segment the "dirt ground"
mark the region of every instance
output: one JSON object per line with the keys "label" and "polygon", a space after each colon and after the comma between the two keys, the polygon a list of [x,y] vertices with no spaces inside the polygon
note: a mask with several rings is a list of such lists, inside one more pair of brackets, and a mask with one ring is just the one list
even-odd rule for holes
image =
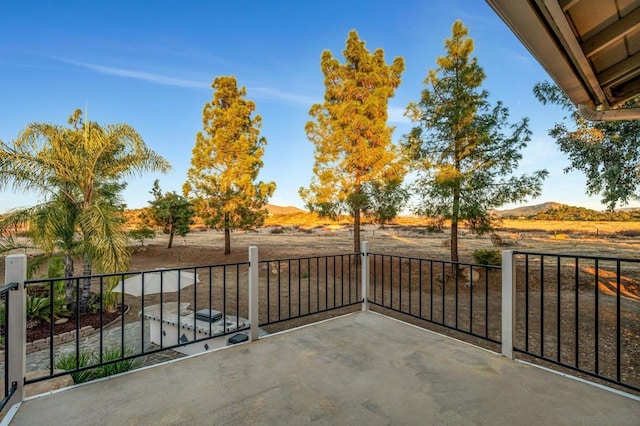
{"label": "dirt ground", "polygon": [[[608,355],[616,345],[615,284],[615,265],[601,262],[599,268],[598,322],[596,327],[594,265],[587,260],[581,264],[576,278],[575,268],[563,261],[560,285],[563,308],[559,314],[557,308],[556,259],[545,258],[545,289],[542,300],[540,296],[540,261],[533,257],[529,263],[533,271],[529,277],[518,275],[518,324],[517,346],[552,359],[558,358],[565,364],[576,365],[575,347],[578,347],[578,367],[615,377],[615,359]],[[160,236],[144,247],[135,247],[132,259],[132,270],[247,261],[248,246],[258,246],[260,260],[267,260],[348,253],[352,251],[352,234],[348,226],[334,225],[315,229],[310,233],[291,227],[280,228],[282,232],[267,228],[258,231],[232,234],[232,255],[223,256],[223,234],[214,231],[191,233],[185,239],[177,238],[172,249],[164,248],[165,236]],[[418,287],[418,264],[414,261],[410,270],[391,278],[388,266],[386,274],[389,283],[402,279],[402,291],[385,288],[386,304],[405,311],[410,307],[413,315],[429,317],[434,321],[461,328],[496,339],[500,339],[500,275],[498,271],[491,272],[488,281],[488,299],[483,286],[484,273],[480,270],[479,283],[471,289],[460,282],[458,286],[448,274],[444,287],[438,279],[443,268],[436,263],[434,272],[435,284],[427,272],[427,263],[421,273],[425,284],[421,292]],[[637,259],[640,248],[640,237],[597,236],[580,233],[559,235],[554,232],[527,231],[523,232],[499,232],[503,244],[499,249]],[[382,228],[366,224],[361,241],[368,241],[370,252],[388,255],[445,260],[449,258],[448,233],[428,234],[410,226],[394,226]],[[624,381],[640,387],[640,264],[623,264],[621,314],[621,365]],[[281,312],[284,318],[311,310],[304,302],[332,305],[331,297],[348,297],[346,288],[315,292],[299,285],[299,277],[315,274],[316,266],[294,265],[281,272],[283,282],[293,282],[293,288],[283,288],[281,293],[271,293],[271,320]],[[478,236],[462,232],[459,245],[461,261],[474,263],[471,251],[481,248],[496,248],[490,235]],[[575,283],[578,283],[578,338],[575,334],[576,315]],[[379,283],[371,296],[381,302],[383,291]],[[593,347],[597,328],[600,355],[596,357]],[[528,320],[526,315],[525,285],[529,293]],[[394,262],[398,271],[400,260],[387,258],[386,262]],[[562,342],[559,347],[555,336],[559,329]],[[528,323],[530,336],[525,340],[524,329]],[[541,309],[546,313],[544,323],[539,321]],[[304,320],[289,321],[288,326],[301,324]],[[270,332],[285,328],[277,325],[270,328]],[[485,309],[491,320],[485,325]],[[206,294],[198,292],[198,299],[206,298]],[[296,297],[303,302],[296,309]],[[278,299],[283,299],[283,307],[276,304]],[[420,300],[420,292],[430,295]],[[261,281],[265,280],[265,272],[261,270]],[[238,310],[246,312],[241,302]],[[414,283],[409,289],[410,275]]]}
{"label": "dirt ground", "polygon": [[[303,231],[296,226],[263,228],[250,232],[234,232],[231,237],[232,255],[223,256],[223,233],[215,231],[192,232],[184,238],[175,237],[173,248],[167,250],[165,255],[155,249],[166,245],[168,236],[159,233],[155,239],[145,242],[145,246],[156,254],[149,256],[136,241],[133,248],[132,269],[153,268],[168,263],[165,267],[246,260],[249,246],[254,245],[258,247],[261,259],[335,254],[352,252],[353,237],[350,225],[326,225]],[[637,258],[640,254],[640,232],[634,238],[609,234],[599,237],[581,232],[569,234],[536,230],[520,231],[497,231],[503,243],[501,249],[628,258]],[[404,256],[427,257],[435,259],[449,259],[450,253],[448,232],[428,234],[422,227],[390,225],[384,227],[364,224],[360,240],[369,242],[369,251],[374,253],[395,254]],[[472,251],[478,249],[495,248],[490,235],[477,236],[462,229],[459,236],[460,261],[473,263]],[[201,247],[193,252],[193,247]]]}
{"label": "dirt ground", "polygon": [[[295,226],[262,228],[256,231],[232,233],[232,255],[223,255],[224,240],[222,232],[210,231],[192,232],[184,238],[176,237],[172,249],[165,248],[169,237],[160,234],[153,240],[132,243],[131,271],[247,262],[249,246],[257,246],[263,267],[260,272],[260,283],[269,289],[261,300],[261,323],[302,315],[358,300],[359,287],[344,285],[345,277],[359,273],[350,257],[336,257],[318,261],[315,256],[347,254],[353,251],[352,231],[348,225],[327,225],[305,230]],[[577,268],[563,263],[560,283],[562,310],[558,311],[557,259],[545,258],[544,292],[540,292],[540,257],[531,257],[531,275],[518,275],[518,325],[517,346],[553,359],[559,356],[561,362],[574,365],[577,346],[580,368],[615,376],[615,360],[608,355],[616,345],[615,284],[615,263],[602,262],[597,280],[599,292],[595,297],[594,263],[586,261]],[[407,269],[407,261],[392,257],[379,257],[376,275],[387,282],[386,289],[377,281],[370,296],[385,305],[452,327],[457,324],[459,328],[496,339],[500,338],[501,296],[499,270],[488,273],[481,270],[473,287],[454,280],[449,273],[442,281],[442,264],[413,262]],[[459,238],[460,261],[473,263],[472,250],[494,248],[522,251],[637,259],[640,251],[640,236],[625,236],[618,234],[563,233],[511,228],[497,233],[499,238],[490,235],[478,236],[462,231]],[[397,225],[384,227],[364,225],[361,240],[369,242],[370,253],[439,260],[449,260],[448,232],[428,234],[418,227]],[[640,263],[625,263],[621,283],[623,288],[620,321],[623,380],[640,387]],[[247,266],[237,266],[197,269],[201,283],[183,291],[180,300],[197,309],[206,308],[209,300],[227,300],[225,309],[230,313],[246,317],[248,313],[246,288],[234,287],[233,283],[246,282]],[[265,327],[270,332],[359,308],[357,306]],[[142,299],[126,295],[125,303],[131,308],[126,321],[139,321]],[[161,302],[159,296],[145,296],[144,306]],[[310,257],[307,261],[263,262],[268,260]],[[206,283],[231,282],[229,289]],[[176,300],[176,294],[164,297],[162,303]],[[477,343],[482,341],[453,333],[458,337]],[[593,347],[597,339],[600,354],[596,357]],[[452,333],[446,328],[435,326],[438,332]],[[562,337],[560,347],[555,336],[559,330]],[[525,340],[524,329],[529,325],[529,338]],[[402,318],[423,325],[424,321]],[[575,333],[576,317],[578,322],[578,338]],[[539,320],[541,311],[545,312],[543,322]],[[580,306],[580,315],[576,316],[576,306]],[[215,301],[214,309],[223,309]],[[387,261],[386,272],[380,267]]]}

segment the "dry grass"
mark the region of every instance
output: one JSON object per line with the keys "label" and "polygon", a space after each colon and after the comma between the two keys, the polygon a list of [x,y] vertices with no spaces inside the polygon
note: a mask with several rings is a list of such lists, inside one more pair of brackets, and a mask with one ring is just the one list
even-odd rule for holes
{"label": "dry grass", "polygon": [[264,227],[281,226],[296,226],[302,229],[311,229],[318,226],[324,226],[342,224],[340,223],[348,224],[349,222],[348,218],[341,219],[336,221],[328,218],[320,218],[317,213],[301,212],[290,214],[275,214],[271,215],[265,220]]}
{"label": "dry grass", "polygon": [[551,232],[568,234],[575,233],[583,233],[596,235],[625,233],[625,231],[640,232],[640,221],[624,222],[583,221],[566,221],[532,220],[504,219],[500,226],[501,230],[518,232],[535,231]]}
{"label": "dry grass", "polygon": [[[611,221],[563,221],[516,219],[503,219],[498,224],[497,231],[510,232],[541,232],[570,234],[575,233],[599,235],[608,234],[640,233],[640,221],[617,222]],[[318,226],[339,224],[343,225],[352,224],[352,218],[344,215],[337,220],[319,217],[316,213],[299,212],[291,214],[278,214],[269,216],[266,220],[264,226],[295,226],[308,229]],[[429,225],[429,219],[415,216],[399,216],[386,226],[424,227]],[[374,224],[369,219],[363,219],[362,224]]]}

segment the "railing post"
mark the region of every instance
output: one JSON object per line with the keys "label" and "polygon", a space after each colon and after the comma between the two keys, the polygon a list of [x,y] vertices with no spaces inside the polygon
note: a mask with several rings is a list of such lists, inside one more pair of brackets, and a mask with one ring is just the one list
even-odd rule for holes
{"label": "railing post", "polygon": [[516,281],[514,259],[514,252],[511,250],[504,250],[502,253],[502,330],[501,338],[502,344],[502,355],[513,360],[513,354],[514,340],[516,325],[516,299],[516,293],[515,289]]}
{"label": "railing post", "polygon": [[249,246],[249,271],[248,275],[249,295],[249,311],[250,333],[249,337],[251,341],[257,340],[259,335],[259,298],[259,271],[258,248],[255,246]]}
{"label": "railing post", "polygon": [[5,257],[5,284],[16,282],[18,283],[17,289],[9,291],[8,296],[8,323],[10,324],[7,337],[8,341],[5,348],[8,352],[6,369],[8,369],[9,388],[15,382],[17,385],[16,391],[7,403],[7,407],[20,402],[24,399],[24,394],[23,390],[26,367],[26,314],[25,310],[26,304],[26,294],[25,287],[27,258],[25,254],[13,254]]}
{"label": "railing post", "polygon": [[363,300],[362,305],[362,311],[368,311],[369,283],[369,270],[368,251],[369,243],[365,241],[361,243],[361,274],[362,296]]}

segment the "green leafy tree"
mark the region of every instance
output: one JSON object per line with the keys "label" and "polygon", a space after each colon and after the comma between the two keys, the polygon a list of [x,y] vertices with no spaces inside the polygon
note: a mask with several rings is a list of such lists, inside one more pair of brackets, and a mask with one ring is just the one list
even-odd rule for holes
{"label": "green leafy tree", "polygon": [[386,182],[373,182],[363,185],[363,190],[366,200],[366,206],[364,210],[364,214],[378,224],[384,224],[396,218],[401,210],[406,204],[410,196],[409,190],[403,186],[401,180],[391,180]]}
{"label": "green leafy tree", "polygon": [[145,246],[144,245],[145,240],[155,238],[155,231],[147,226],[142,224],[139,228],[135,229],[129,231],[129,237],[139,242],[141,246]]}
{"label": "green leafy tree", "polygon": [[401,75],[404,70],[404,58],[396,57],[391,65],[386,64],[383,50],[379,48],[370,53],[355,31],[350,30],[343,53],[345,61],[344,65],[327,50],[321,55],[321,68],[324,75],[325,92],[324,103],[312,105],[309,113],[312,118],[306,125],[307,138],[315,145],[315,160],[312,182],[308,188],[300,188],[300,195],[311,211],[317,212],[322,216],[335,216],[346,213],[354,218],[354,251],[360,251],[360,232],[361,214],[366,213],[371,205],[366,189],[382,188],[393,182],[401,182],[405,172],[399,151],[391,139],[394,128],[387,125],[388,111],[388,102],[401,82]]}
{"label": "green leafy tree", "polygon": [[[591,195],[601,195],[601,202],[612,210],[619,204],[626,205],[632,200],[640,200],[640,120],[597,122],[589,121],[581,116],[577,107],[571,103],[564,93],[556,86],[547,82],[535,84],[534,93],[541,103],[558,105],[570,114],[562,122],[556,123],[549,133],[555,140],[560,150],[568,156],[571,165],[565,171],[578,170],[584,173],[587,179],[586,194]],[[622,106],[625,108],[640,108],[640,98],[634,98]]]}
{"label": "green leafy tree", "polygon": [[451,37],[445,41],[446,56],[438,57],[436,61],[438,68],[428,72],[420,102],[408,105],[407,116],[417,125],[405,138],[404,145],[418,175],[416,190],[419,202],[415,209],[417,214],[450,220],[451,240],[451,261],[458,261],[458,224],[462,221],[469,223],[474,230],[481,232],[491,228],[491,219],[488,210],[540,194],[542,182],[547,175],[546,170],[540,170],[529,176],[525,175],[517,177],[512,175],[521,157],[520,151],[531,138],[526,118],[511,126],[508,122],[508,110],[499,102],[493,107],[488,102],[489,93],[481,88],[486,75],[473,56],[474,44],[462,22],[457,21],[453,24]]}
{"label": "green leafy tree", "polygon": [[209,227],[224,230],[225,240],[225,256],[231,253],[230,232],[235,229],[247,229],[260,226],[268,213],[264,207],[275,189],[275,182],[256,181],[263,164],[262,160],[266,139],[260,136],[261,119],[259,115],[252,116],[255,110],[255,103],[245,99],[246,91],[244,87],[238,89],[235,76],[221,76],[214,79],[212,86],[214,90],[213,100],[205,105],[203,112],[203,131],[198,133],[184,190],[185,195],[194,197],[196,211]]}
{"label": "green leafy tree", "polygon": [[[147,147],[138,133],[127,124],[101,125],[97,123],[83,120],[81,110],[76,110],[69,119],[69,127],[40,123],[29,124],[10,145],[0,142],[0,189],[10,188],[17,192],[32,192],[39,196],[40,203],[32,207],[11,212],[1,223],[0,227],[11,227],[17,224],[28,224],[35,243],[46,252],[60,251],[63,255],[66,279],[74,275],[73,259],[80,256],[83,260],[83,275],[90,275],[93,267],[101,272],[125,271],[129,264],[128,240],[123,225],[123,205],[121,195],[127,178],[139,175],[146,171],[167,171],[170,166],[164,159]],[[85,313],[89,302],[91,279],[85,279],[82,284],[80,310]],[[66,284],[67,302],[73,303],[74,281],[67,279]]]}
{"label": "green leafy tree", "polygon": [[190,230],[189,225],[191,224],[194,213],[193,207],[190,201],[184,197],[174,192],[168,192],[163,194],[160,188],[158,180],[155,180],[151,193],[154,197],[154,200],[150,201],[151,206],[149,214],[151,218],[157,226],[160,226],[165,234],[169,234],[169,241],[167,247],[171,249],[174,235],[178,235],[184,237]]}

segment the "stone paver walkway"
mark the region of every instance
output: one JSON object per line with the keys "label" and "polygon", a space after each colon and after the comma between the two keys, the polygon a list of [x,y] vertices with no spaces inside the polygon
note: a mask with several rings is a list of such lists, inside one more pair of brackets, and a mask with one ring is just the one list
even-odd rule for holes
{"label": "stone paver walkway", "polygon": [[[124,347],[134,353],[141,353],[143,338],[140,320],[124,325]],[[45,350],[34,352],[26,355],[26,366],[27,372],[36,371],[48,371],[50,367],[50,350]],[[123,340],[122,327],[118,324],[108,327],[102,334],[102,342],[103,350],[110,348],[120,348]],[[178,352],[170,350],[165,350],[160,352],[144,356],[140,358],[142,366],[150,365],[186,356]],[[100,347],[100,332],[96,332],[80,339],[80,350],[87,349],[98,354]],[[62,354],[76,353],[76,340],[64,344],[54,345],[54,363]],[[149,323],[145,322],[144,329],[144,353],[160,348],[149,341]],[[4,373],[4,363],[3,360],[0,364],[0,378]]]}

